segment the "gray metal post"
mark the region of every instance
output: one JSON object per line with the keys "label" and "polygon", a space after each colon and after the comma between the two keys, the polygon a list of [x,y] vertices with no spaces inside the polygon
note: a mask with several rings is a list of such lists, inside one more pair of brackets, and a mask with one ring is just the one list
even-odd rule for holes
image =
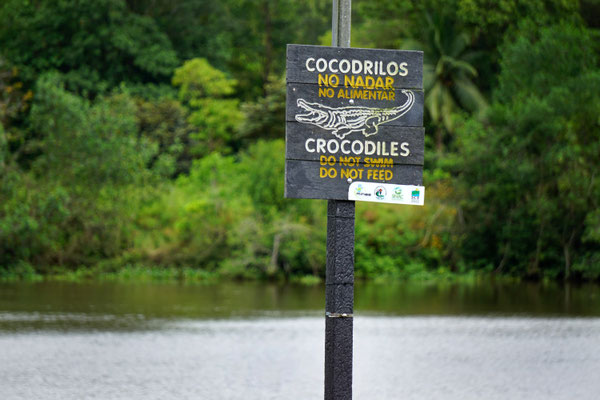
{"label": "gray metal post", "polygon": [[[353,326],[354,280],[354,241],[355,207],[354,201],[328,200],[327,242],[326,283],[326,321],[325,344],[325,400],[352,400]],[[351,29],[351,0],[333,0],[332,33],[332,47],[350,47]]]}
{"label": "gray metal post", "polygon": [[351,47],[351,0],[333,0],[332,31],[332,47]]}

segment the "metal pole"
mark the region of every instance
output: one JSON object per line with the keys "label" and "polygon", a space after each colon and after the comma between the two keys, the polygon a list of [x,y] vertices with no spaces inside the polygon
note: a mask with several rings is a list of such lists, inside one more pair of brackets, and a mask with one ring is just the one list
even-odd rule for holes
{"label": "metal pole", "polygon": [[332,47],[351,47],[351,0],[333,0],[332,31]]}
{"label": "metal pole", "polygon": [[[326,321],[325,344],[325,400],[352,400],[353,324],[354,282],[354,241],[355,207],[354,201],[328,200],[326,283]],[[333,0],[332,31],[332,47],[350,47],[351,29],[351,0]]]}

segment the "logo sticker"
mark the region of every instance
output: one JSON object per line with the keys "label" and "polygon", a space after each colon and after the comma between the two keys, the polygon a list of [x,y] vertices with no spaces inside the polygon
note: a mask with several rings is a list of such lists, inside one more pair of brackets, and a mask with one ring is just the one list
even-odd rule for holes
{"label": "logo sticker", "polygon": [[386,190],[383,186],[379,186],[375,188],[375,194],[376,198],[381,200],[385,199],[386,194]]}
{"label": "logo sticker", "polygon": [[411,196],[411,201],[414,203],[419,203],[420,197],[420,191],[417,189],[416,189],[412,191]]}
{"label": "logo sticker", "polygon": [[402,187],[398,186],[396,187],[395,187],[393,192],[392,195],[392,199],[397,200],[403,200],[403,196]]}
{"label": "logo sticker", "polygon": [[352,182],[349,187],[348,192],[348,200],[383,203],[413,205],[424,206],[425,194],[425,186],[389,184],[370,182]]}
{"label": "logo sticker", "polygon": [[359,183],[355,188],[354,192],[356,196],[369,197],[372,195],[366,191],[363,185]]}

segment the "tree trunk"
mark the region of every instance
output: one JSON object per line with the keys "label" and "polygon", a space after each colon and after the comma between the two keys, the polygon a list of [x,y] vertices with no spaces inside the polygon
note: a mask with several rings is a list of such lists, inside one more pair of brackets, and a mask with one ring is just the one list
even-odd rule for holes
{"label": "tree trunk", "polygon": [[501,261],[495,270],[494,273],[501,273],[508,259],[508,258],[510,251],[510,242],[507,242],[504,247],[503,256]]}
{"label": "tree trunk", "polygon": [[529,265],[529,269],[528,274],[531,278],[535,275],[539,275],[539,265],[541,253],[542,245],[542,236],[544,229],[544,223],[542,222],[539,227],[538,236],[536,243],[536,250],[534,262]]}
{"label": "tree trunk", "polygon": [[565,262],[565,278],[564,276],[565,281],[569,279],[570,277],[571,267],[572,263],[571,250],[570,252],[576,233],[577,229],[575,228],[574,227],[571,234],[569,239],[563,246],[563,251]]}
{"label": "tree trunk", "polygon": [[568,280],[570,276],[571,263],[570,248],[569,244],[565,244],[563,247],[563,251],[565,260],[565,280]]}
{"label": "tree trunk", "polygon": [[281,234],[276,234],[274,237],[271,259],[267,270],[267,274],[270,275],[274,275],[277,271],[278,267],[277,266],[277,262],[279,250],[281,239]]}

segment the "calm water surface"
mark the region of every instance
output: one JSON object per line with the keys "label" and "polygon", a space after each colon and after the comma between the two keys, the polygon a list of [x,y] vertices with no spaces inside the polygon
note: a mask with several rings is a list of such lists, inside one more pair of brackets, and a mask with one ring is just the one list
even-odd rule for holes
{"label": "calm water surface", "polygon": [[[324,287],[285,286],[256,284],[181,285],[173,284],[90,284],[40,283],[32,284],[0,284],[0,399],[323,399]],[[600,399],[600,289],[596,286],[570,287],[488,284],[396,285],[356,284],[354,364],[354,399]]]}

